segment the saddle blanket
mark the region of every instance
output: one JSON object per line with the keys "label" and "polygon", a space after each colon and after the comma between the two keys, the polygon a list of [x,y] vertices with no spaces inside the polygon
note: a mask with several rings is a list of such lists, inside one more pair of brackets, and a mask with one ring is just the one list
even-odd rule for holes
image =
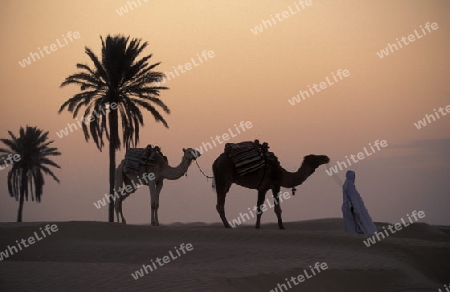
{"label": "saddle blanket", "polygon": [[246,142],[236,143],[227,143],[225,146],[225,151],[232,160],[238,175],[242,176],[260,169],[265,166],[265,158],[263,152],[260,147],[257,146],[253,143],[255,142],[247,141]]}
{"label": "saddle blanket", "polygon": [[125,165],[124,169],[126,173],[134,174],[138,174],[140,165],[145,163],[147,158],[146,159],[147,149],[143,148],[131,148],[126,151],[125,158]]}

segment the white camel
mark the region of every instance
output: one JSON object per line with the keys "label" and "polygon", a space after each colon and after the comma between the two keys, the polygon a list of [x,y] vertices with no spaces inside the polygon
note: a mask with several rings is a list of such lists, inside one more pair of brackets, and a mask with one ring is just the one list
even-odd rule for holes
{"label": "white camel", "polygon": [[[161,190],[163,186],[163,179],[176,180],[183,176],[187,171],[192,161],[201,155],[201,153],[195,149],[189,148],[183,149],[184,154],[179,165],[175,167],[171,167],[168,163],[166,158],[158,151],[153,154],[151,163],[140,165],[138,174],[125,173],[124,168],[125,159],[121,161],[116,170],[115,179],[115,189],[118,194],[115,199],[115,210],[118,223],[119,221],[119,213],[123,224],[126,224],[122,209],[122,202],[130,195],[135,192],[139,185],[149,185],[151,204],[151,225],[155,226],[159,226],[158,216],[159,200]],[[119,187],[123,191],[119,192]]]}

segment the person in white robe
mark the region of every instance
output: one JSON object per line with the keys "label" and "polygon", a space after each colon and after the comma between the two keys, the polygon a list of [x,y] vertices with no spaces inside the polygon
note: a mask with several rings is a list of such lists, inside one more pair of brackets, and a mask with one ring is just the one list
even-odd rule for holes
{"label": "person in white robe", "polygon": [[355,184],[355,171],[349,170],[346,174],[346,180],[343,186],[343,198],[342,211],[344,219],[344,227],[345,231],[350,233],[367,234],[374,234],[377,230],[359,193],[356,189]]}

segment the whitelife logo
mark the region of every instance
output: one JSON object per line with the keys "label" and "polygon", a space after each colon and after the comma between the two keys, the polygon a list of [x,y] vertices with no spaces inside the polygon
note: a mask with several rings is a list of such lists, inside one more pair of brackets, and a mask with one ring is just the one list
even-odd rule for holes
{"label": "whitelife logo", "polygon": [[[228,133],[224,133],[220,136],[216,134],[216,138],[210,137],[212,144],[213,142],[214,147],[217,147],[216,141],[220,144],[224,143],[230,139],[235,137],[239,134],[241,134],[241,131],[245,133],[246,129],[251,129],[253,126],[251,122],[249,121],[241,121],[239,125],[238,127],[235,123],[234,125],[236,132],[235,134],[230,127],[228,130]],[[199,148],[194,148],[202,154],[207,151],[208,151],[208,147],[206,146],[209,146],[209,150],[213,150],[213,146],[208,142],[202,142],[202,145],[199,146]],[[223,140],[219,139],[222,138]],[[229,133],[230,135],[227,134]]]}
{"label": "whitelife logo", "polygon": [[[11,153],[6,156],[0,157],[4,162],[4,166],[3,167],[1,163],[0,166],[0,171],[6,168],[10,165],[12,165],[15,163],[13,162],[18,162],[21,160],[21,156],[18,154],[11,154]],[[9,164],[8,162],[9,160]]]}
{"label": "whitelife logo", "polygon": [[[38,52],[32,53],[34,52],[30,52],[28,58],[24,59],[21,61],[19,61],[19,65],[23,68],[32,64],[31,60],[34,62],[41,59],[55,51],[69,44],[69,39],[71,44],[75,39],[79,39],[80,35],[78,31],[73,32],[73,34],[70,30],[66,35],[62,35],[62,40],[61,42],[59,38],[57,39],[56,40],[56,44],[54,43],[48,46],[43,46],[43,50],[39,47],[38,48]],[[43,52],[43,51],[47,54],[45,56]]]}
{"label": "whitelife logo", "polygon": [[[434,115],[432,114],[426,114],[424,119],[423,120],[419,120],[416,124],[415,122],[414,124],[417,129],[420,129],[432,123],[438,121],[436,120],[441,118],[439,117],[445,116],[448,114],[446,113],[450,113],[450,105],[447,105],[445,108],[445,112],[443,107],[439,107],[439,109],[438,109],[441,114],[441,116],[439,114],[436,110],[435,108],[434,111]],[[428,124],[427,122],[428,120]]]}
{"label": "whitelife logo", "polygon": [[327,169],[325,169],[325,172],[330,176],[334,175],[333,174],[333,173],[337,174],[340,170],[338,169],[343,170],[352,165],[352,160],[355,164],[369,156],[373,155],[377,151],[373,148],[375,147],[379,152],[382,148],[384,148],[388,146],[388,144],[386,140],[376,140],[373,146],[369,142],[369,146],[372,151],[373,152],[369,152],[366,147],[363,148],[364,152],[360,152],[355,155],[353,154],[350,155],[350,158],[347,157],[349,156],[345,156],[348,165],[343,161],[338,161],[336,165]]}
{"label": "whitelife logo", "polygon": [[[336,71],[336,75],[333,71],[332,73],[332,77],[334,81],[334,82],[331,81],[328,76],[324,79],[326,80],[319,83],[315,83],[311,86],[312,85],[308,85],[308,90],[305,91],[299,90],[299,94],[287,100],[293,106],[299,103],[307,97],[313,96],[315,93],[319,93],[319,92],[336,83],[337,83],[342,80],[346,77],[350,76],[350,74],[349,70],[345,69],[344,70],[340,69]],[[337,75],[339,79],[335,76]]]}
{"label": "whitelife logo", "polygon": [[382,239],[384,239],[390,235],[388,231],[389,230],[391,234],[393,234],[397,232],[395,231],[399,231],[404,227],[406,227],[410,225],[419,220],[419,218],[422,219],[426,216],[424,211],[418,211],[414,210],[411,215],[415,220],[415,221],[412,220],[409,214],[407,214],[408,219],[410,223],[406,223],[404,219],[402,217],[401,219],[402,225],[401,223],[397,223],[393,225],[388,225],[388,230],[383,226],[384,231],[380,232],[375,232],[375,234],[371,237],[370,237],[363,241],[364,244],[368,247],[375,244]]}
{"label": "whitelife logo", "polygon": [[171,250],[170,252],[169,250],[169,255],[167,255],[161,258],[157,257],[155,261],[151,260],[151,265],[141,265],[144,267],[138,270],[137,269],[134,273],[130,273],[133,278],[133,279],[138,280],[139,278],[144,276],[144,275],[149,273],[149,271],[151,272],[155,271],[158,267],[156,264],[157,262],[160,268],[161,267],[180,257],[188,252],[193,250],[193,245],[190,243],[186,244],[182,243],[179,248],[175,247],[175,251],[178,256],[174,255]]}
{"label": "whitelife logo", "polygon": [[208,51],[204,50],[201,54],[201,55],[197,53],[196,56],[198,57],[196,59],[193,57],[187,62],[183,64],[179,64],[178,66],[172,66],[173,70],[174,71],[165,71],[164,74],[165,76],[161,82],[156,82],[157,86],[161,86],[161,84],[164,84],[169,81],[174,79],[182,74],[186,73],[196,67],[197,67],[215,57],[215,53],[212,49]]}
{"label": "whitelife logo", "polygon": [[[415,29],[413,34],[408,35],[408,37],[403,37],[402,36],[401,41],[397,38],[396,37],[397,44],[393,44],[389,43],[385,49],[383,49],[376,53],[380,59],[381,59],[390,54],[390,52],[393,53],[399,50],[399,49],[403,48],[402,43],[406,46],[415,41],[419,39],[424,37],[427,34],[424,28],[420,25],[421,30],[423,34],[424,35],[420,35],[420,33]],[[437,23],[435,22],[434,21],[431,25],[429,21],[425,25],[426,30],[431,34],[432,30],[436,30],[439,28]],[[395,47],[395,51],[394,50]]]}
{"label": "whitelife logo", "polygon": [[281,22],[286,19],[300,12],[305,10],[308,7],[312,5],[312,0],[299,0],[298,2],[294,2],[294,4],[295,8],[291,7],[291,5],[288,6],[288,10],[286,10],[280,13],[275,13],[275,18],[271,14],[269,20],[262,20],[260,24],[249,30],[255,35],[257,35],[263,32],[264,30],[276,25],[279,22]]}
{"label": "whitelife logo", "polygon": [[58,231],[58,227],[56,224],[52,224],[51,226],[48,224],[44,227],[45,231],[40,226],[40,235],[43,237],[40,237],[38,232],[33,232],[34,236],[31,236],[27,239],[16,240],[17,245],[10,246],[8,245],[6,250],[1,252],[0,253],[0,261],[2,261],[10,256],[15,255],[13,254],[18,253],[19,249],[21,252],[22,248],[24,248],[28,247],[33,244],[52,234],[52,232],[54,233]]}

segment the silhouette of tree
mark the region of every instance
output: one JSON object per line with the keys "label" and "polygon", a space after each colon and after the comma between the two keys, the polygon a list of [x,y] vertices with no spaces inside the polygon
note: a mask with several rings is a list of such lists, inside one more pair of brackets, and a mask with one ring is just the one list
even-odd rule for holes
{"label": "silhouette of tree", "polygon": [[[59,114],[66,109],[73,114],[73,119],[77,116],[81,108],[86,107],[82,117],[82,127],[86,141],[92,137],[97,147],[101,152],[104,145],[104,136],[109,142],[109,193],[114,194],[114,185],[116,164],[115,159],[116,151],[120,150],[121,144],[126,148],[135,147],[139,141],[139,130],[144,124],[141,108],[150,112],[157,122],[161,122],[168,129],[168,123],[155,107],[156,105],[169,115],[170,110],[159,97],[160,91],[169,88],[159,86],[159,82],[166,76],[162,73],[153,71],[160,63],[151,64],[147,63],[153,55],[147,55],[140,59],[136,59],[149,44],[138,39],[130,39],[130,37],[108,35],[105,40],[101,36],[102,46],[101,60],[86,46],[85,52],[93,63],[92,67],[82,64],[75,65],[81,72],[73,74],[66,78],[61,87],[72,84],[79,86],[81,91],[65,102],[59,110]],[[112,200],[109,204],[109,221],[114,222],[114,203]],[[119,119],[122,126],[122,144],[119,135]]]}
{"label": "silhouette of tree", "polygon": [[7,176],[8,191],[11,197],[15,197],[16,200],[19,200],[19,206],[17,222],[22,222],[23,204],[25,198],[28,202],[28,196],[30,192],[32,199],[40,203],[43,190],[44,180],[43,173],[50,175],[53,179],[59,183],[59,180],[49,168],[51,166],[58,168],[61,167],[54,162],[48,157],[62,155],[57,149],[49,147],[54,141],[47,142],[49,132],[45,132],[35,127],[31,127],[27,126],[24,130],[21,126],[19,135],[17,138],[11,131],[7,131],[12,139],[0,139],[9,149],[0,148],[0,153],[4,153],[3,159],[13,162],[12,167]]}

